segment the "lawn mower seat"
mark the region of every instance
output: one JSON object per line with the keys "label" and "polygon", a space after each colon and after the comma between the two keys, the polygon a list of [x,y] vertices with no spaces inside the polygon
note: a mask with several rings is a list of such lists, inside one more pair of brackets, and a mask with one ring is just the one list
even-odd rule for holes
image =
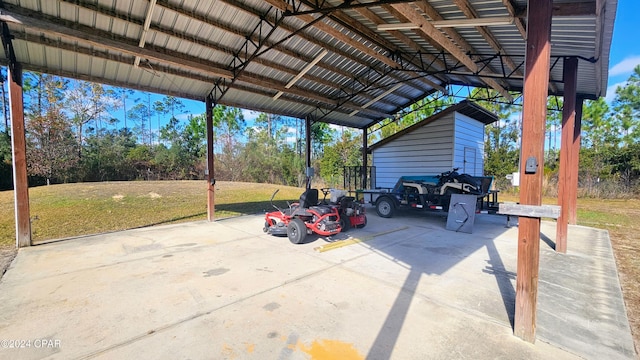
{"label": "lawn mower seat", "polygon": [[300,196],[299,203],[299,207],[302,208],[309,208],[309,207],[318,205],[318,189],[308,189]]}

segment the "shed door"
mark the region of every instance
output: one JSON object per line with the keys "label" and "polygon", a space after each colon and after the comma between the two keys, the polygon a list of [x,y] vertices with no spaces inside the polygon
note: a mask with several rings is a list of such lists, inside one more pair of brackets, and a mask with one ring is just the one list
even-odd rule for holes
{"label": "shed door", "polygon": [[475,176],[476,162],[476,148],[466,147],[464,149],[464,160],[463,173],[471,174],[471,175]]}

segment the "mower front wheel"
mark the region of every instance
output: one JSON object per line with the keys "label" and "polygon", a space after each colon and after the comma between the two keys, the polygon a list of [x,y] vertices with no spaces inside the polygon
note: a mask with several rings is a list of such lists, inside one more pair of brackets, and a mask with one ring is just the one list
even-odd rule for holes
{"label": "mower front wheel", "polygon": [[306,226],[303,221],[298,218],[293,218],[290,222],[287,227],[287,235],[291,243],[296,244],[302,244],[307,234]]}

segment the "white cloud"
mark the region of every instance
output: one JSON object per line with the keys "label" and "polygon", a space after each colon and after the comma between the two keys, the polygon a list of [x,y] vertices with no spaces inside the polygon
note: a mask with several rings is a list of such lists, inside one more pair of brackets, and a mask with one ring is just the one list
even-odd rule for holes
{"label": "white cloud", "polygon": [[632,56],[626,58],[620,62],[611,67],[609,71],[609,75],[612,76],[624,75],[632,73],[636,66],[640,65],[640,56]]}
{"label": "white cloud", "polygon": [[619,87],[623,87],[628,83],[625,81],[623,82],[619,82],[607,87],[607,93],[605,99],[606,102],[610,104],[614,99],[616,94],[616,89]]}
{"label": "white cloud", "polygon": [[251,110],[241,109],[245,121],[250,121],[252,122],[258,117],[259,113],[260,112],[253,111]]}

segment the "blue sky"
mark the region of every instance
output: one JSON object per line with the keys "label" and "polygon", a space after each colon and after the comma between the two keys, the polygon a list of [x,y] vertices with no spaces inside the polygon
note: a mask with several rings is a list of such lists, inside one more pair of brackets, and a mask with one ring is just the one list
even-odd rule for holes
{"label": "blue sky", "polygon": [[[634,67],[640,64],[640,42],[638,39],[638,33],[640,29],[638,25],[640,12],[640,0],[618,0],[618,5],[610,54],[608,87],[606,98],[608,102],[612,101],[615,95],[615,88],[624,84],[632,72]],[[205,107],[203,102],[187,100],[182,99],[185,105],[185,111],[192,114],[197,114],[204,113]],[[245,119],[250,122],[258,115],[255,111],[244,110]],[[152,101],[160,99],[160,95],[152,95]],[[187,119],[187,114],[184,114],[178,118]],[[153,128],[157,126],[154,119]],[[164,124],[167,119],[163,119]]]}
{"label": "blue sky", "polygon": [[609,71],[609,79],[606,100],[611,101],[615,95],[615,87],[624,84],[632,72],[634,67],[640,64],[640,42],[638,39],[638,33],[639,29],[638,24],[640,12],[640,0],[618,0],[618,5],[610,54]]}

